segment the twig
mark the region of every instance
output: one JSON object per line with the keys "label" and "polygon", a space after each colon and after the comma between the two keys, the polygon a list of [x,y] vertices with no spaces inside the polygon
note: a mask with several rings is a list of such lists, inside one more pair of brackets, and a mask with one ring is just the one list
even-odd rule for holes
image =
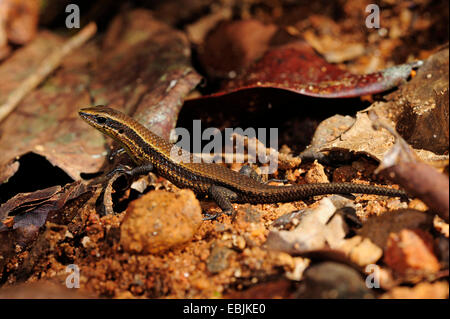
{"label": "twig", "polygon": [[54,52],[42,62],[35,72],[27,78],[12,92],[10,94],[4,104],[0,105],[0,122],[8,116],[25,96],[35,88],[52,72],[59,66],[64,57],[74,50],[82,45],[96,33],[97,27],[95,23],[91,22],[78,33],[61,46],[62,47]]}

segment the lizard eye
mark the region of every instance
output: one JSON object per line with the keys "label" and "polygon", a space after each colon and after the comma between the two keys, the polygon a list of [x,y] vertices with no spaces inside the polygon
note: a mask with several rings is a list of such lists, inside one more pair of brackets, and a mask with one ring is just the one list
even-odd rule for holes
{"label": "lizard eye", "polygon": [[106,122],[106,118],[104,117],[97,117],[96,120],[97,123],[100,124],[104,124]]}

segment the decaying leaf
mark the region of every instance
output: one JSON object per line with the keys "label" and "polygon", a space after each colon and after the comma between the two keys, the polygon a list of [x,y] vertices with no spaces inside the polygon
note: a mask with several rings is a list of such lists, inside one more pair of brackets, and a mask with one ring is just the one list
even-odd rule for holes
{"label": "decaying leaf", "polygon": [[331,35],[324,35],[320,37],[316,36],[312,31],[306,31],[304,34],[305,39],[312,47],[323,55],[327,62],[332,63],[338,63],[354,59],[362,55],[365,51],[364,44],[360,42],[347,42],[343,39],[339,38],[340,39],[336,38]]}
{"label": "decaying leaf", "polygon": [[[333,151],[349,151],[355,153],[359,153],[367,155],[379,161],[381,161],[394,144],[394,139],[392,135],[385,131],[379,131],[372,128],[372,123],[366,111],[373,110],[378,111],[384,107],[380,103],[376,103],[368,109],[357,113],[355,119],[349,119],[344,122],[339,115],[334,116],[318,127],[313,138],[318,141],[326,141],[327,137],[336,137],[331,141],[321,144],[317,143],[320,147],[309,148],[318,150],[322,152]],[[415,152],[419,158],[431,162],[436,162],[438,166],[439,163],[448,159],[448,155],[438,155],[432,152],[421,149]],[[330,136],[327,132],[333,130],[334,134]]]}
{"label": "decaying leaf", "polygon": [[422,61],[395,66],[375,73],[364,75],[352,74],[339,68],[338,66],[328,63],[316,54],[312,48],[304,42],[294,42],[275,47],[267,51],[264,56],[253,64],[240,76],[226,83],[220,92],[212,94],[203,98],[216,97],[243,90],[258,88],[274,88],[286,90],[309,96],[327,98],[337,98],[352,97],[378,93],[388,90],[404,82],[410,75],[412,69],[421,65]]}
{"label": "decaying leaf", "polygon": [[[98,160],[92,158],[89,153],[95,152],[96,146],[92,139],[84,139],[79,132],[84,130],[84,123],[80,123],[76,111],[79,106],[89,104],[89,95],[86,88],[90,79],[83,75],[81,70],[87,71],[86,67],[90,60],[96,56],[96,49],[91,45],[87,45],[82,50],[72,54],[63,62],[63,66],[49,79],[37,89],[27,95],[17,107],[0,125],[2,133],[0,137],[0,172],[4,173],[4,167],[10,166],[19,157],[29,152],[33,152],[46,157],[49,162],[63,169],[74,179],[79,177],[79,172],[88,167],[87,171],[92,170]],[[63,39],[47,32],[41,32],[32,43],[16,51],[15,55],[0,66],[0,74],[3,80],[0,87],[0,100],[4,101],[12,90],[13,90],[38,67],[42,60],[62,44]],[[10,176],[2,174],[0,182],[7,180]]]}
{"label": "decaying leaf", "polygon": [[[429,162],[436,162],[436,165],[449,158],[445,153],[446,148],[448,153],[448,101],[444,102],[448,85],[448,68],[443,66],[445,59],[448,65],[448,50],[443,50],[429,58],[419,70],[417,76],[411,81],[403,85],[399,91],[394,94],[389,102],[376,102],[367,109],[357,113],[354,120],[337,115],[323,122],[318,128],[313,139],[312,149],[322,151],[345,150],[352,152],[366,154],[380,162],[394,145],[394,136],[385,130],[377,130],[372,127],[372,122],[368,115],[368,111],[375,113],[392,127],[399,127],[408,137],[416,140],[412,147],[422,146],[415,150],[418,157],[422,160]],[[420,92],[427,91],[427,94],[417,95],[418,86],[422,87]],[[414,116],[405,116],[410,113],[412,108],[417,112]],[[427,105],[428,112],[423,107],[421,112],[419,105],[423,106]],[[431,124],[426,121],[434,119]],[[425,80],[429,75],[429,79]],[[421,81],[417,81],[419,77]],[[328,140],[331,136],[332,140]]]}
{"label": "decaying leaf", "polygon": [[12,215],[16,215],[21,212],[24,213],[35,208],[36,207],[47,201],[55,194],[61,190],[61,187],[59,185],[29,193],[22,193],[18,194],[9,200],[0,207],[0,220],[4,220],[7,216]]}
{"label": "decaying leaf", "polygon": [[[13,229],[24,228],[32,225],[36,227],[37,229],[43,225],[47,219],[48,215],[61,209],[67,202],[80,196],[88,191],[85,184],[78,181],[64,187],[56,186],[30,193],[22,193],[15,196],[9,200],[0,207],[0,231],[5,231],[12,228]],[[9,221],[8,226],[4,223],[5,219]],[[12,220],[8,219],[12,216]]]}

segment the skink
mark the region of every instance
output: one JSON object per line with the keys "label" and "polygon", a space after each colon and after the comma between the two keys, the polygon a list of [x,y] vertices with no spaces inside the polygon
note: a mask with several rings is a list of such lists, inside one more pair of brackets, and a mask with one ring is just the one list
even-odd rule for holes
{"label": "skink", "polygon": [[199,163],[193,162],[193,155],[189,153],[183,162],[174,158],[173,153],[175,145],[158,136],[130,117],[114,109],[104,106],[99,106],[80,109],[79,114],[82,119],[103,133],[119,142],[134,161],[138,167],[143,167],[142,172],[153,170],[156,174],[165,178],[180,188],[189,188],[199,195],[207,195],[215,201],[224,213],[231,214],[233,210],[232,202],[262,203],[274,203],[300,200],[318,195],[331,194],[347,194],[354,193],[373,194],[396,197],[406,197],[406,193],[401,190],[375,186],[350,183],[324,183],[284,186],[278,186],[268,185],[252,177],[237,172],[215,163]]}

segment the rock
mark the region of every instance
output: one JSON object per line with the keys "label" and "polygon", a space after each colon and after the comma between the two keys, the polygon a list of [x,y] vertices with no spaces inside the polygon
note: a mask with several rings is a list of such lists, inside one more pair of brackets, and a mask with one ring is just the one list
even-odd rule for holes
{"label": "rock", "polygon": [[425,282],[421,283],[411,288],[409,287],[396,287],[381,296],[381,298],[386,299],[447,299],[449,295],[449,287],[448,283],[444,281],[439,281],[441,282],[429,283]]}
{"label": "rock", "polygon": [[335,248],[342,244],[347,233],[348,233],[349,229],[345,221],[343,216],[339,214],[335,214],[327,224],[324,230],[324,234],[326,241],[331,248]]}
{"label": "rock", "polygon": [[241,251],[245,248],[246,244],[244,237],[237,235],[232,235],[232,242],[233,246]]}
{"label": "rock", "polygon": [[231,254],[234,253],[232,250],[226,247],[220,246],[215,245],[212,249],[210,255],[207,260],[207,269],[212,273],[217,273],[228,268],[228,259]]}
{"label": "rock", "polygon": [[440,268],[440,264],[433,252],[433,239],[430,234],[419,229],[411,230],[405,229],[397,233],[392,233],[389,237],[385,251],[384,262],[390,267],[399,274],[405,275],[417,273],[436,273]]}
{"label": "rock", "polygon": [[326,224],[330,218],[334,213],[336,208],[329,198],[324,198],[319,202],[319,206],[312,209],[305,209],[299,219],[299,223],[296,228],[290,231],[282,230],[272,230],[268,235],[266,243],[267,247],[270,249],[291,253],[295,253],[322,248],[325,246],[326,242],[325,234]]}
{"label": "rock", "polygon": [[436,215],[433,221],[433,224],[434,228],[447,238],[449,237],[449,224],[444,221],[443,219]]}
{"label": "rock", "polygon": [[262,213],[258,210],[253,208],[249,205],[245,209],[244,221],[250,223],[258,223],[261,221],[261,217]]}
{"label": "rock", "polygon": [[199,202],[191,190],[181,190],[175,193],[160,190],[156,190],[148,193],[131,203],[128,208],[125,217],[121,226],[121,237],[120,242],[125,250],[129,252],[140,253],[158,253],[173,247],[190,241],[202,223],[201,207]]}
{"label": "rock", "polygon": [[297,225],[291,230],[282,230],[272,229],[268,235],[266,244],[269,249],[291,253],[302,253],[314,250],[328,249],[329,248],[335,249],[341,245],[349,230],[348,226],[343,215],[337,212],[335,207],[349,208],[343,205],[349,200],[333,196],[322,199],[317,207],[290,213],[283,215],[271,224],[275,227],[285,227],[289,224]]}
{"label": "rock", "polygon": [[351,182],[357,175],[358,171],[354,168],[352,166],[346,165],[347,166],[342,166],[335,169],[333,173],[333,182]]}
{"label": "rock", "polygon": [[294,259],[293,257],[294,265],[293,270],[291,271],[287,271],[285,274],[286,278],[287,278],[294,281],[298,281],[302,280],[304,272],[309,266],[310,264],[310,260],[306,258],[296,257]]}
{"label": "rock", "polygon": [[312,168],[308,170],[305,176],[305,180],[308,184],[315,183],[329,183],[329,179],[325,173],[323,165],[322,165],[316,161],[312,164]]}
{"label": "rock", "polygon": [[290,228],[291,224],[294,225],[298,225],[301,214],[306,210],[297,210],[299,211],[295,211],[284,214],[272,222],[271,227],[275,228],[280,229]]}
{"label": "rock", "polygon": [[373,294],[366,286],[365,282],[356,270],[348,266],[339,263],[331,262],[325,262],[312,266],[305,271],[303,281],[300,287],[294,295],[297,298],[331,299],[374,298]]}
{"label": "rock", "polygon": [[342,251],[355,263],[360,266],[365,266],[370,264],[374,264],[381,258],[383,254],[383,250],[372,242],[369,238],[364,238],[360,236],[355,236],[351,238],[346,240],[337,248]]}
{"label": "rock", "polygon": [[360,244],[355,247],[351,252],[349,256],[352,261],[361,266],[363,266],[376,263],[383,255],[383,250],[372,242],[369,238],[364,238]]}
{"label": "rock", "polygon": [[374,216],[367,219],[362,228],[357,231],[358,235],[370,238],[373,243],[380,247],[385,247],[388,238],[390,233],[398,232],[405,228],[412,229],[420,228],[418,229],[429,230],[432,226],[433,217],[429,214],[419,211],[411,209],[402,209],[400,210],[387,212],[380,216]]}

